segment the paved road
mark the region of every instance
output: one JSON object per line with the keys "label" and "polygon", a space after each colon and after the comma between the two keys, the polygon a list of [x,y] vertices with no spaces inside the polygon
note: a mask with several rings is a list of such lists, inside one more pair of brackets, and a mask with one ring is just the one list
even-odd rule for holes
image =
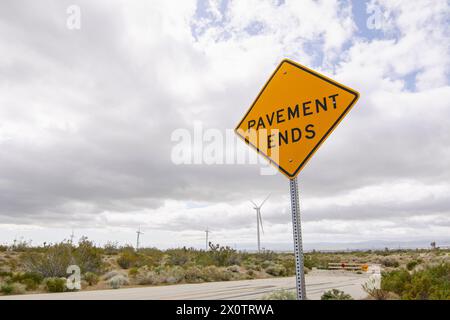
{"label": "paved road", "polygon": [[[215,299],[219,300],[234,299],[260,299],[264,296],[276,290],[283,289],[295,289],[295,277],[288,277],[286,278],[275,278],[251,280],[191,284],[151,287],[126,288],[122,289],[110,290],[85,291],[65,293],[40,294],[9,296],[2,296],[0,299],[51,300],[55,299],[66,300],[137,300],[160,299],[185,299],[189,300],[204,299]],[[306,283],[308,299],[319,299],[324,291],[334,288],[341,290],[351,295],[356,299],[361,299],[367,296],[360,286],[366,282],[369,276],[368,274],[358,274],[342,271],[326,271],[318,270],[313,271],[306,275]]]}

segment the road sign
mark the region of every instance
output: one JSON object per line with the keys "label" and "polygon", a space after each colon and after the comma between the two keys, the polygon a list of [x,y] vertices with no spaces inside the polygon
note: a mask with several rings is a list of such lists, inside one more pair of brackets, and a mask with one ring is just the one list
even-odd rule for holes
{"label": "road sign", "polygon": [[359,97],[359,93],[316,72],[292,61],[285,59],[280,64],[267,82],[250,108],[236,129],[236,133],[265,157],[290,179],[290,191],[296,273],[297,296],[298,300],[306,300],[300,209],[297,176],[301,170],[319,147],[349,111]]}
{"label": "road sign", "polygon": [[359,93],[306,67],[285,58],[279,65],[265,85],[244,117],[236,128],[236,133],[265,157],[290,179],[295,178],[315,152],[349,111],[359,97]]}

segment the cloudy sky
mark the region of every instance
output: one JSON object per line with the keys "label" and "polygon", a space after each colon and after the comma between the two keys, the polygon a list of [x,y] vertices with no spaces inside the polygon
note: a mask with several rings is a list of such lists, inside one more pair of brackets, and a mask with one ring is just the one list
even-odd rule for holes
{"label": "cloudy sky", "polygon": [[[265,233],[262,237],[263,246],[274,249],[291,249],[292,232],[287,179],[282,175],[260,175],[265,161],[255,164],[176,164],[172,157],[174,146],[173,133],[180,129],[194,134],[194,127],[221,133],[234,128],[279,62],[286,57],[294,60],[360,91],[361,99],[299,175],[304,241],[307,247],[322,243],[333,245],[363,242],[450,242],[450,5],[447,0],[311,1],[270,0],[266,1],[24,1],[8,0],[0,4],[0,243],[10,243],[15,239],[31,240],[35,243],[62,241],[74,228],[75,238],[86,235],[96,242],[134,243],[136,229],[140,226],[144,233],[141,243],[162,248],[181,246],[204,246],[204,228],[212,230],[210,237],[213,242],[249,249],[255,248],[256,229],[255,214],[249,200],[260,201],[270,192],[271,196],[262,211]],[[234,145],[223,143],[227,155],[247,150],[244,143],[236,140]]]}

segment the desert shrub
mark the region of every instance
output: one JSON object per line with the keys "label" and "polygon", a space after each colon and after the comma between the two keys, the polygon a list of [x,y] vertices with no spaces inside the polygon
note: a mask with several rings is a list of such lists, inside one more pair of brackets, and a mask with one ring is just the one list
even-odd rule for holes
{"label": "desert shrub", "polygon": [[226,268],[228,269],[225,270],[235,273],[239,273],[240,271],[240,267],[237,265],[233,265]]}
{"label": "desert shrub", "polygon": [[247,270],[260,271],[262,270],[262,268],[261,266],[256,264],[254,260],[247,259],[243,264],[243,265]]}
{"label": "desert shrub", "polygon": [[13,294],[24,294],[26,290],[26,285],[21,283],[13,283]]}
{"label": "desert shrub", "polygon": [[14,271],[18,269],[19,265],[19,264],[18,260],[13,258],[14,259],[9,260],[7,264],[8,266],[10,271]]}
{"label": "desert shrub", "polygon": [[129,269],[128,274],[131,277],[136,277],[138,275],[139,271],[140,270],[136,267],[133,267]]}
{"label": "desert shrub", "polygon": [[11,284],[5,283],[0,285],[0,292],[5,295],[9,295],[12,294],[14,289],[13,290],[13,285]]}
{"label": "desert shrub", "polygon": [[0,292],[5,295],[16,295],[25,293],[26,289],[25,285],[24,284],[11,282],[12,283],[6,283],[1,285],[0,288]]}
{"label": "desert shrub", "polygon": [[[122,246],[118,249],[120,249],[120,252],[129,251],[135,251],[135,247],[133,245],[127,244],[123,246]],[[139,250],[141,250],[140,248]]]}
{"label": "desert shrub", "polygon": [[103,249],[104,254],[107,255],[116,255],[118,254],[120,250],[117,242],[108,241],[104,246]]}
{"label": "desert shrub", "polygon": [[82,273],[90,272],[95,273],[100,273],[102,270],[103,264],[102,260],[101,249],[94,246],[93,242],[89,241],[86,237],[82,237],[79,242],[77,247],[73,251],[73,259],[76,265],[80,267]]}
{"label": "desert shrub", "polygon": [[202,271],[199,267],[195,266],[185,269],[185,274],[184,274],[186,282],[190,283],[194,283],[203,282],[203,275]]}
{"label": "desert shrub", "polygon": [[351,252],[351,254],[355,256],[360,258],[364,258],[368,256],[370,254],[371,250],[367,250],[369,251],[359,251]]}
{"label": "desert shrub", "polygon": [[68,281],[64,278],[52,277],[44,279],[44,281],[45,287],[48,292],[52,292],[53,293],[58,292],[62,292],[66,291],[66,281]]}
{"label": "desert shrub", "polygon": [[96,274],[92,272],[88,272],[84,274],[83,278],[89,286],[91,286],[96,285],[99,281],[99,276]]}
{"label": "desert shrub", "polygon": [[149,284],[154,285],[164,283],[172,284],[179,283],[185,280],[185,271],[182,267],[176,266],[164,267],[159,267],[147,272],[140,273],[136,278],[139,284]]}
{"label": "desert shrub", "polygon": [[210,248],[211,250],[207,252],[210,254],[215,266],[221,266],[240,265],[241,263],[241,259],[242,259],[236,251],[230,247],[226,246],[221,246],[218,244],[216,245],[210,244]]}
{"label": "desert shrub", "polygon": [[390,297],[389,292],[382,288],[380,288],[380,281],[372,277],[367,282],[362,285],[363,290],[367,293],[370,298],[377,300],[386,300]]}
{"label": "desert shrub", "polygon": [[123,269],[128,269],[132,267],[134,267],[138,265],[139,255],[134,252],[128,251],[124,251],[126,252],[122,252],[120,256],[117,260],[118,265]]}
{"label": "desert shrub", "polygon": [[348,294],[340,290],[336,289],[331,289],[331,290],[324,292],[321,297],[321,300],[353,300],[353,298]]}
{"label": "desert shrub", "polygon": [[[431,266],[419,271],[413,272],[409,278],[403,280],[403,282],[398,287],[396,292],[402,299],[409,300],[450,300],[450,263],[442,263],[442,264]],[[389,274],[385,275],[389,280]],[[398,288],[404,289],[400,291]]]}
{"label": "desert shrub", "polygon": [[282,289],[283,290],[278,290],[265,296],[263,296],[262,300],[296,300],[297,298],[296,293],[295,291]]}
{"label": "desert shrub", "polygon": [[266,273],[267,273],[273,276],[286,276],[287,272],[285,267],[282,265],[274,263],[272,263],[265,268]]}
{"label": "desert shrub", "polygon": [[418,264],[418,262],[414,260],[415,261],[411,261],[407,263],[406,268],[410,271],[412,271]]}
{"label": "desert shrub", "polygon": [[28,242],[22,239],[17,241],[15,240],[13,245],[9,248],[12,250],[16,252],[24,252],[28,251],[31,247],[30,248],[31,241]]}
{"label": "desert shrub", "polygon": [[12,282],[17,282],[24,285],[26,290],[36,290],[43,280],[43,276],[41,274],[37,273],[30,272],[27,272],[23,273],[18,273],[12,276],[11,279]]}
{"label": "desert shrub", "polygon": [[141,273],[139,273],[136,277],[136,282],[140,285],[157,285],[163,282],[163,280],[160,275],[153,271],[146,271]]}
{"label": "desert shrub", "polygon": [[13,275],[13,273],[9,271],[5,271],[4,270],[0,271],[0,277],[12,277]]}
{"label": "desert shrub", "polygon": [[402,269],[400,270],[396,270],[382,274],[381,285],[381,289],[388,291],[393,292],[401,296],[406,290],[407,285],[411,282],[411,274],[406,270]]}
{"label": "desert shrub", "polygon": [[118,271],[113,270],[111,271],[110,271],[103,275],[103,279],[107,281],[108,280],[114,277],[115,276],[119,275],[123,275],[124,274]]}
{"label": "desert shrub", "polygon": [[396,259],[388,257],[381,259],[381,263],[386,267],[390,267],[395,268],[399,267],[399,263]]}
{"label": "desert shrub", "polygon": [[164,270],[164,272],[160,273],[160,275],[165,283],[173,284],[178,283],[184,280],[185,278],[185,273],[183,269],[183,268],[176,266],[178,267],[167,268],[169,269]]}
{"label": "desert shrub", "polygon": [[101,272],[102,266],[102,262],[101,251],[92,244],[87,238],[83,237],[79,242],[78,247],[74,247],[70,242],[63,242],[46,247],[45,252],[25,252],[22,256],[22,263],[26,271],[30,272],[37,273],[44,277],[65,277],[67,274],[67,270],[68,266],[73,265],[79,266],[82,272]]}
{"label": "desert shrub", "polygon": [[44,277],[62,277],[66,276],[67,267],[76,263],[72,255],[72,246],[67,243],[59,243],[61,244],[56,244],[48,248],[47,252],[43,254],[34,252],[27,252],[22,255],[23,266],[28,272],[37,273]]}
{"label": "desert shrub", "polygon": [[308,268],[309,269],[315,268],[322,269],[327,269],[328,267],[328,263],[333,262],[339,262],[341,258],[337,257],[333,257],[331,256],[318,253],[309,253],[304,255],[304,266]]}
{"label": "desert shrub", "polygon": [[224,270],[215,266],[208,266],[203,269],[202,276],[203,280],[207,282],[220,281],[228,281],[232,279],[232,273],[230,272],[224,272]]}
{"label": "desert shrub", "polygon": [[158,249],[154,248],[143,248],[139,250],[140,255],[144,257],[145,259],[145,265],[146,265],[150,267],[154,267],[160,265],[164,257],[164,252]]}
{"label": "desert shrub", "polygon": [[445,263],[431,268],[418,273],[413,276],[410,293],[404,296],[408,299],[426,298],[432,300],[450,300],[450,263]]}
{"label": "desert shrub", "polygon": [[307,268],[312,269],[313,267],[317,267],[317,259],[315,259],[315,254],[305,254],[304,257],[304,267],[309,267]]}
{"label": "desert shrub", "polygon": [[182,249],[172,249],[167,251],[168,255],[169,255],[168,260],[168,264],[172,265],[181,266],[188,264],[189,261],[190,263],[190,253],[188,249],[184,248]]}
{"label": "desert shrub", "polygon": [[261,271],[263,270],[262,266],[253,264],[252,265],[248,265],[248,269],[250,269],[256,271]]}
{"label": "desert shrub", "polygon": [[274,262],[269,260],[266,260],[261,263],[261,267],[265,269],[274,264]]}
{"label": "desert shrub", "polygon": [[278,256],[275,252],[268,250],[264,250],[259,253],[257,253],[255,254],[255,258],[259,261],[267,261],[267,260],[271,261],[276,260]]}
{"label": "desert shrub", "polygon": [[195,263],[193,264],[200,266],[204,266],[215,265],[215,261],[212,254],[208,251],[199,251],[195,256]]}
{"label": "desert shrub", "polygon": [[256,272],[254,270],[250,269],[246,271],[247,276],[250,278],[254,278],[256,276]]}
{"label": "desert shrub", "polygon": [[[295,260],[294,256],[288,256],[283,259],[279,261],[282,264],[286,271],[286,276],[296,275],[295,274],[296,270],[295,265]],[[306,267],[305,270],[306,272]]]}
{"label": "desert shrub", "polygon": [[129,281],[127,277],[123,275],[117,275],[108,280],[108,284],[111,288],[116,289],[117,289],[125,285],[129,285]]}
{"label": "desert shrub", "polygon": [[0,252],[6,252],[8,250],[8,246],[4,245],[0,245]]}

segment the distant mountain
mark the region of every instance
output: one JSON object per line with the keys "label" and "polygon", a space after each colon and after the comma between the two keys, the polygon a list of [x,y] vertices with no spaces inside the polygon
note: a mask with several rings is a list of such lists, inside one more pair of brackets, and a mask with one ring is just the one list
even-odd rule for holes
{"label": "distant mountain", "polygon": [[[376,250],[388,248],[391,249],[403,249],[430,248],[430,242],[435,241],[437,247],[446,248],[450,248],[450,239],[431,239],[429,240],[403,241],[390,241],[386,240],[357,242],[346,242],[340,243],[336,242],[304,243],[303,247],[305,251],[319,250],[323,251],[350,250]],[[292,251],[293,245],[289,243],[263,243],[262,247],[268,250],[277,251]],[[256,246],[253,244],[242,244],[241,246],[237,246],[237,249],[241,250],[256,251]]]}

